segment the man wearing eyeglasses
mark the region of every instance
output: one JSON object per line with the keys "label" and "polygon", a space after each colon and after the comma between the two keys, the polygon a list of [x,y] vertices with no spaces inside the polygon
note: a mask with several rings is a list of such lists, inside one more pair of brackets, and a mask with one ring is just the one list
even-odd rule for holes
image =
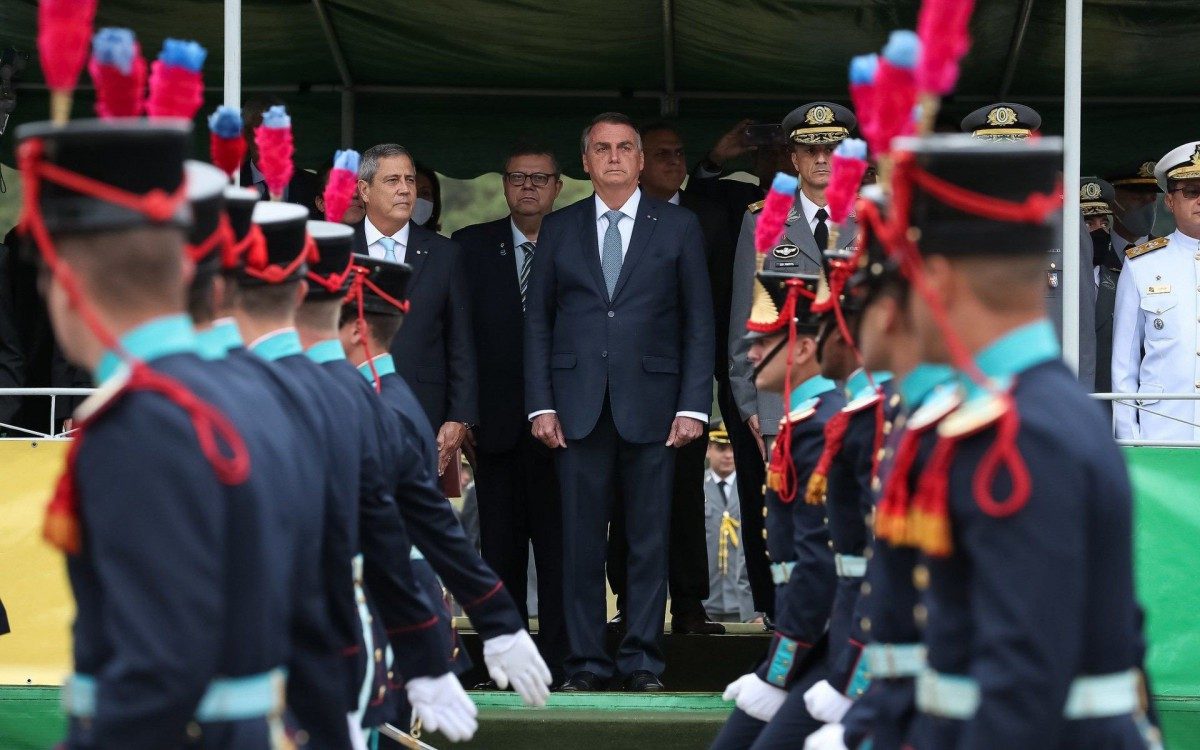
{"label": "man wearing eyeglasses", "polygon": [[1125,249],[1126,262],[1117,286],[1112,357],[1112,391],[1139,394],[1137,401],[1114,404],[1115,436],[1128,439],[1200,441],[1200,400],[1160,400],[1157,395],[1165,393],[1200,393],[1200,268],[1200,140],[1178,146],[1158,161],[1153,173],[1160,188],[1166,191],[1165,205],[1172,214],[1177,228],[1172,234]]}
{"label": "man wearing eyeglasses", "polygon": [[556,160],[549,148],[533,144],[518,144],[509,153],[502,176],[504,195],[511,214],[500,219],[463,228],[451,237],[462,249],[472,311],[471,322],[477,349],[480,420],[466,440],[475,447],[475,473],[482,555],[503,580],[526,618],[528,553],[532,542],[537,574],[538,645],[557,685],[563,679],[562,664],[566,654],[566,631],[563,617],[562,522],[553,451],[532,436],[524,408],[523,343],[524,306],[530,271],[535,256],[543,217],[549,214],[563,185]]}

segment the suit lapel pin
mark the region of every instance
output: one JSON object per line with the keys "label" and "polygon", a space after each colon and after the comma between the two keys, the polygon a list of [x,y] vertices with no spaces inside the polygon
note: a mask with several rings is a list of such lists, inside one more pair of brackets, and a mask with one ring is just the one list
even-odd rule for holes
{"label": "suit lapel pin", "polygon": [[502,256],[506,256],[507,254],[506,243],[502,242],[500,244],[500,255]]}

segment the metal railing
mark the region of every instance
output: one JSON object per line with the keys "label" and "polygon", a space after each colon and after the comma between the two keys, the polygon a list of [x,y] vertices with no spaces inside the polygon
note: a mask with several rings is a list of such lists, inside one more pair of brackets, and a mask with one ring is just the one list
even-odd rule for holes
{"label": "metal railing", "polygon": [[93,393],[96,389],[92,388],[0,388],[0,398],[7,397],[49,397],[49,410],[47,419],[48,431],[42,432],[24,427],[0,422],[0,429],[22,433],[22,435],[2,439],[68,439],[73,430],[57,430],[57,400],[61,397],[87,396]]}
{"label": "metal railing", "polygon": [[[1119,403],[1150,414],[1187,425],[1200,430],[1199,424],[1154,410],[1145,406],[1145,402],[1192,400],[1200,400],[1200,393],[1132,393],[1091,393],[1094,399]],[[1193,448],[1200,447],[1200,440],[1188,441],[1130,438],[1126,439],[1117,439],[1118,444],[1125,446]]]}

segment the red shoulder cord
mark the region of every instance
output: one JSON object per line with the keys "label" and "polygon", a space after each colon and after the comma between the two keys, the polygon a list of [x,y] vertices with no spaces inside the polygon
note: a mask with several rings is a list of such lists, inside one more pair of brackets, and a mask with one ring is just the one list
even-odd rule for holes
{"label": "red shoulder cord", "polygon": [[244,272],[249,276],[269,284],[279,284],[285,282],[305,263],[315,263],[320,259],[315,241],[311,236],[306,234],[305,242],[297,256],[285,266],[277,264],[269,264],[266,243],[262,241],[249,243],[246,250]]}
{"label": "red shoulder cord", "polygon": [[134,194],[44,161],[44,146],[41,139],[33,138],[21,144],[18,153],[24,196],[20,221],[21,231],[33,237],[46,264],[87,326],[104,347],[115,352],[130,368],[128,380],[106,404],[80,421],[68,453],[66,466],[48,506],[43,527],[43,536],[48,542],[69,554],[78,554],[82,546],[82,534],[78,511],[78,491],[75,473],[78,454],[88,426],[123,395],[138,389],[159,393],[183,409],[194,427],[202,452],[221,482],[232,485],[243,482],[249,474],[250,460],[246,447],[235,427],[220,411],[198,397],[182,383],[151,368],[128,353],[100,319],[80,288],[76,276],[59,257],[40,210],[40,187],[44,181],[138,212],[157,222],[167,221],[186,198],[186,183],[170,195],[156,189],[144,195]]}
{"label": "red shoulder cord", "polygon": [[[1062,205],[1062,178],[1051,193],[1034,193],[1021,202],[1008,201],[970,191],[929,173],[918,166],[914,154],[901,151],[895,158],[893,177],[893,215],[891,225],[886,231],[891,241],[887,246],[900,263],[902,271],[925,300],[943,333],[954,365],[992,393],[996,388],[978,369],[962,341],[950,327],[946,311],[924,281],[921,271],[922,263],[916,241],[909,234],[909,217],[915,185],[951,208],[992,220],[1013,223],[1042,223]],[[1019,511],[1028,501],[1031,489],[1030,474],[1016,444],[1020,421],[1010,391],[997,394],[1006,404],[996,426],[996,436],[976,470],[973,485],[975,500],[984,512],[994,517],[1004,517]],[[948,512],[949,473],[957,442],[973,432],[940,438],[919,482],[917,504],[908,515],[909,528],[906,533],[912,544],[932,555],[945,555],[951,552]],[[1009,496],[1001,501],[992,494],[995,479],[1001,470],[1007,471],[1013,484]]]}
{"label": "red shoulder cord", "polygon": [[219,247],[222,252],[222,262],[228,249],[233,242],[233,232],[226,215],[222,212],[218,225],[210,235],[198,244],[194,245],[189,243],[184,246],[188,255],[194,263],[200,263]]}
{"label": "red shoulder cord", "polygon": [[790,279],[785,282],[789,290],[779,317],[788,321],[788,337],[786,351],[786,360],[784,392],[785,405],[783,422],[768,466],[768,486],[775,491],[781,502],[787,504],[794,501],[797,491],[796,468],[791,455],[791,406],[790,401],[792,390],[792,360],[797,336],[796,323],[796,309],[799,297],[804,296],[810,299],[815,297],[814,293],[805,288],[800,279]]}
{"label": "red shoulder cord", "polygon": [[369,369],[371,373],[373,385],[377,393],[381,391],[381,380],[374,363],[374,358],[371,351],[364,312],[364,288],[368,288],[387,303],[395,307],[405,314],[409,312],[409,302],[405,300],[398,300],[388,294],[368,278],[371,270],[363,266],[356,265],[352,262],[348,272],[354,273],[349,290],[344,298],[344,302],[352,302],[356,303],[357,321],[361,342]]}
{"label": "red shoulder cord", "polygon": [[252,255],[256,257],[266,257],[265,238],[258,224],[251,224],[246,236],[240,240],[236,240],[236,236],[231,227],[229,244],[225,246],[222,258],[222,268],[226,270],[232,270],[245,262],[245,258]]}
{"label": "red shoulder cord", "polygon": [[331,293],[337,293],[342,291],[350,277],[354,272],[354,260],[352,254],[348,259],[346,267],[339,273],[332,273],[327,276],[322,276],[311,270],[308,271],[307,278]]}

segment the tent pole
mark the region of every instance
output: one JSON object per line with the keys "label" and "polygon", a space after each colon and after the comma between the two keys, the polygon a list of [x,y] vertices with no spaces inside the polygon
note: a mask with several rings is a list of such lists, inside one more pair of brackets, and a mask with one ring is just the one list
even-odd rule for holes
{"label": "tent pole", "polygon": [[1077,373],[1080,363],[1080,305],[1081,283],[1079,182],[1080,176],[1082,55],[1082,0],[1067,0],[1065,20],[1064,111],[1064,200],[1062,228],[1063,232],[1063,350],[1065,362]]}
{"label": "tent pole", "polygon": [[355,94],[352,88],[344,88],[341,93],[341,143],[343,148],[348,149],[353,148],[354,140],[355,114]]}
{"label": "tent pole", "polygon": [[660,101],[660,115],[664,117],[673,116],[678,113],[678,99],[676,95],[674,39],[675,35],[674,26],[673,0],[662,0],[663,43],[664,81],[664,91]]}
{"label": "tent pole", "polygon": [[[223,105],[241,110],[241,45],[242,41],[241,20],[241,0],[224,0],[224,76]],[[240,183],[240,173],[233,176],[235,186]]]}

